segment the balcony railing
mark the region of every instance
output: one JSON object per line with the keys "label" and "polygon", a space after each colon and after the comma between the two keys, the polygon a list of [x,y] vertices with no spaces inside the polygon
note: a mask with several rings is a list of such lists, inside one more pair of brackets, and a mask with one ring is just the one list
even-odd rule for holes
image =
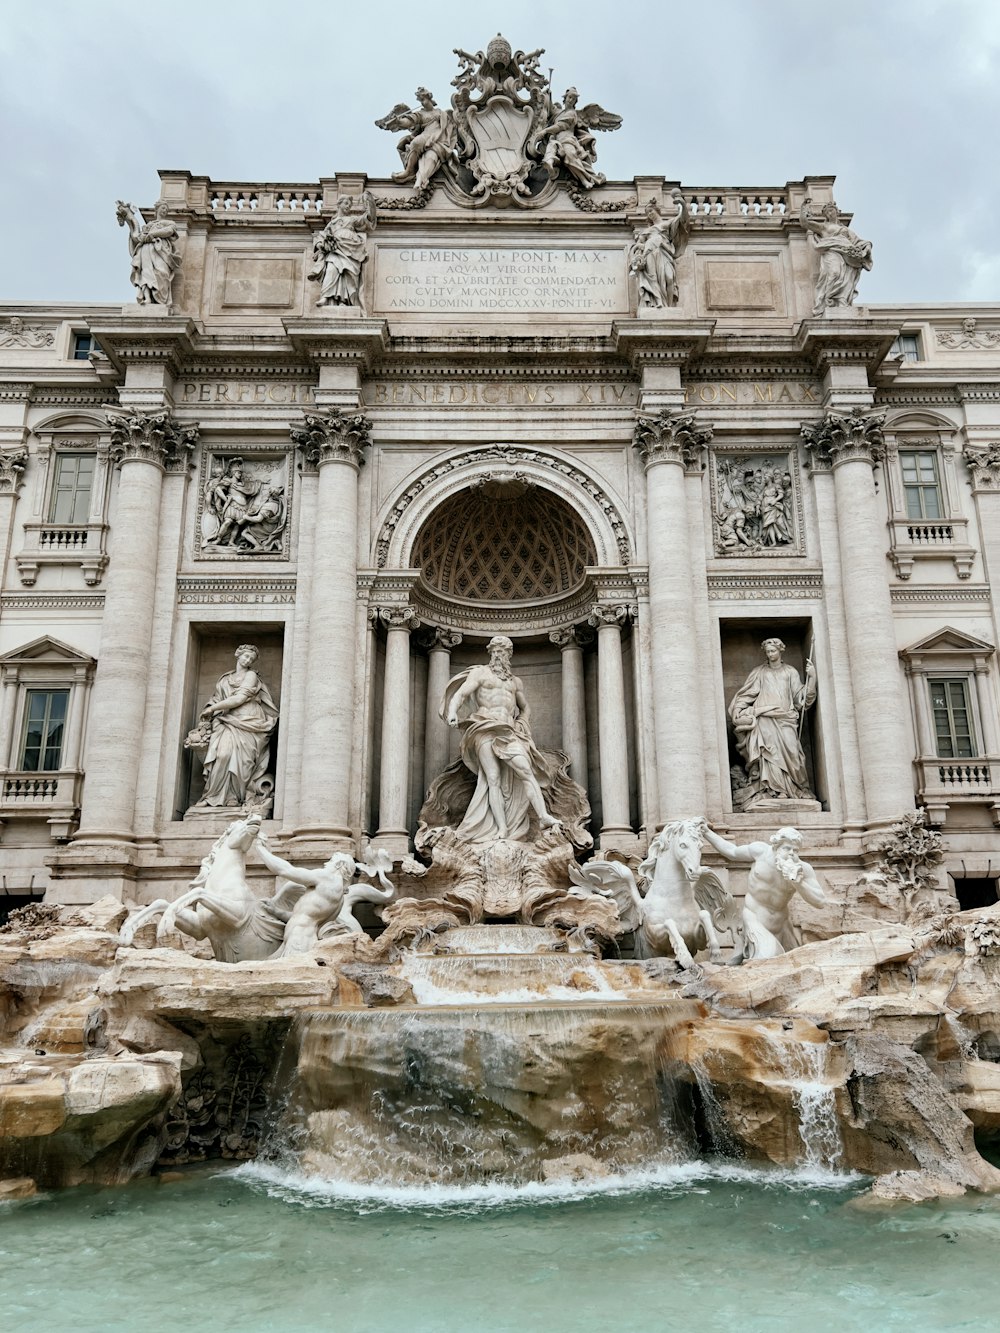
{"label": "balcony railing", "polygon": [[935,822],[943,822],[947,809],[954,805],[978,805],[990,808],[994,824],[1000,825],[1000,757],[984,756],[965,759],[947,759],[924,757],[916,761],[919,800],[928,810]]}
{"label": "balcony railing", "polygon": [[891,544],[889,554],[898,577],[905,580],[910,579],[915,564],[920,561],[947,559],[952,562],[959,578],[963,580],[970,578],[976,553],[967,540],[968,519],[962,517],[938,520],[918,520],[895,518],[889,521]]}
{"label": "balcony railing", "polygon": [[102,523],[79,524],[25,523],[24,528],[24,547],[14,558],[22,585],[34,587],[40,567],[47,565],[76,565],[80,567],[85,582],[90,588],[99,584],[108,562],[107,547],[108,524]]}
{"label": "balcony railing", "polygon": [[0,778],[0,830],[4,823],[12,819],[43,819],[48,823],[53,840],[64,840],[70,836],[77,824],[83,776],[79,770],[62,770],[53,772],[9,771]]}

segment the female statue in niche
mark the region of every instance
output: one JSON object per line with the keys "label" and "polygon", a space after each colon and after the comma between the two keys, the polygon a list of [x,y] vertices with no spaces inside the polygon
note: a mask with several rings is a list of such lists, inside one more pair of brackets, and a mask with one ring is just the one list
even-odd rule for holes
{"label": "female statue in niche", "polygon": [[254,645],[244,644],[235,649],[236,668],[221,677],[199,717],[199,724],[185,739],[185,748],[204,749],[204,793],[193,808],[260,806],[269,802],[271,783],[266,779],[270,737],[278,719],[278,712],[268,688],[253,668],[260,652]]}
{"label": "female statue in niche", "polygon": [[731,701],[728,712],[735,731],[737,748],[746,766],[748,785],[741,795],[741,805],[748,804],[755,797],[787,799],[815,799],[809,785],[801,739],[801,717],[816,700],[816,674],[812,661],[807,662],[804,684],[795,668],[783,662],[784,643],[774,636],[762,642],[766,661],[750,673]]}

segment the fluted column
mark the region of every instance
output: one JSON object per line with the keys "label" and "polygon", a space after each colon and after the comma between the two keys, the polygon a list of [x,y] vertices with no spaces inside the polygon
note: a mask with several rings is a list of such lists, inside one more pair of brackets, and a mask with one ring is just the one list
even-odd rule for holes
{"label": "fluted column", "polygon": [[586,790],[588,785],[586,709],[583,656],[583,644],[575,626],[550,631],[549,639],[561,649],[562,748],[570,760],[569,776]]}
{"label": "fluted column", "polygon": [[407,821],[408,781],[410,765],[410,634],[416,619],[416,612],[410,607],[381,607],[376,612],[387,630],[384,677],[379,789],[379,826],[376,836],[381,846],[403,856],[408,849],[409,831]]}
{"label": "fluted column", "polygon": [[166,411],[110,413],[112,457],[120,472],[111,538],[99,658],[90,706],[80,827],[75,841],[94,842],[128,841],[132,838],[135,795],[138,784],[151,643],[162,481],[167,465],[182,465],[199,437],[196,427],[180,429]]}
{"label": "fluted column", "polygon": [[877,502],[872,467],[885,456],[881,426],[885,416],[857,407],[846,413],[829,412],[821,422],[804,427],[802,432],[815,468],[832,467],[842,565],[843,590],[852,683],[868,823],[889,822],[914,806],[913,758],[908,706],[895,638],[887,564],[885,523]]}
{"label": "fluted column", "polygon": [[598,630],[598,710],[602,814],[601,845],[624,835],[631,836],[624,673],[620,629],[630,620],[631,608],[626,605],[609,605],[598,603],[587,620]]}
{"label": "fluted column", "polygon": [[449,760],[450,729],[439,715],[446,687],[451,675],[451,651],[462,642],[462,634],[438,625],[430,630],[424,741],[423,787],[425,795],[431,784],[443,771]]}
{"label": "fluted column", "polygon": [[693,594],[684,470],[699,466],[712,429],[698,427],[692,415],[664,410],[656,416],[639,416],[634,441],[646,469],[647,495],[646,501],[649,567],[649,604],[652,657],[653,722],[658,796],[657,825],[698,813],[706,808],[700,699],[703,673],[698,656],[696,631],[692,616]]}
{"label": "fluted column", "polygon": [[335,409],[320,415],[305,414],[305,427],[292,429],[291,436],[307,463],[319,471],[314,535],[301,775],[298,834],[351,841],[350,813],[356,638],[358,496],[357,477],[370,437],[370,420],[359,414],[346,414]]}

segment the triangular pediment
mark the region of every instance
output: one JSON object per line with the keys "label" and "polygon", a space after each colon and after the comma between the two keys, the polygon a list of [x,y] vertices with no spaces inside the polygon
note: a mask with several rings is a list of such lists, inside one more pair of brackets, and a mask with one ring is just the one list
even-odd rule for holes
{"label": "triangular pediment", "polygon": [[961,654],[989,655],[995,653],[995,646],[966,632],[950,626],[946,626],[900,650],[900,656],[905,657],[932,654],[950,655]]}
{"label": "triangular pediment", "polygon": [[94,658],[50,636],[44,636],[0,656],[0,665],[55,665],[92,666],[96,664]]}

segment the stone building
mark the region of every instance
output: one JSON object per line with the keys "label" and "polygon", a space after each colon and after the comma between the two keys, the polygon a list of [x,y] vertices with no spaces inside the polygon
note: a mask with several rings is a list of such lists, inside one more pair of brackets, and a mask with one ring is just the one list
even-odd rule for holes
{"label": "stone building", "polygon": [[[164,170],[157,208],[118,215],[128,226],[136,304],[0,306],[0,596],[2,889],[7,907],[29,895],[79,903],[113,890],[137,902],[181,890],[233,810],[203,802],[205,749],[189,739],[238,646],[249,643],[275,708],[254,778],[274,844],[306,859],[369,844],[406,856],[429,783],[457,756],[457,737],[438,716],[443,687],[500,633],[512,637],[538,745],[564,751],[589,798],[596,845],[635,854],[664,821],[698,812],[741,843],[792,822],[804,832],[806,853],[833,886],[856,878],[874,835],[918,804],[945,833],[945,867],[963,902],[993,901],[1000,864],[1000,679],[1000,306],[865,305],[863,269],[872,262],[824,176],[758,189],[693,187],[653,175],[606,183],[594,166],[596,131],[616,129],[617,116],[552,97],[530,56],[469,57],[451,110],[397,107],[384,126],[404,132],[402,180],[345,172],[311,183],[235,183]],[[795,799],[755,790],[726,709],[774,636],[801,678],[813,662],[817,697],[797,723],[808,788]],[[482,126],[491,115],[507,136],[500,150]]]}

